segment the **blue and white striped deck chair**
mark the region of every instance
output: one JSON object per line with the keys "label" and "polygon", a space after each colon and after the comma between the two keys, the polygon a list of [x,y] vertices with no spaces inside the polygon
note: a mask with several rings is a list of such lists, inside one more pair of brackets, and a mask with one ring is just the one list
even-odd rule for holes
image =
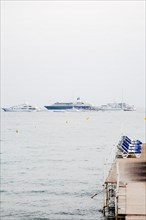
{"label": "blue and white striped deck chair", "polygon": [[141,143],[143,143],[138,140],[134,141],[131,141],[127,136],[125,137],[126,136],[122,137],[121,145],[120,145],[123,150],[124,148],[124,153],[126,150],[127,154],[127,156],[125,152],[124,154],[124,157],[128,157],[129,155],[132,156],[139,157],[141,154]]}
{"label": "blue and white striped deck chair", "polygon": [[123,158],[128,158],[126,157],[130,156],[134,157],[139,158],[141,154],[141,146],[142,142],[138,140],[131,141],[127,136],[122,136],[122,137],[117,146],[117,147],[121,154]]}

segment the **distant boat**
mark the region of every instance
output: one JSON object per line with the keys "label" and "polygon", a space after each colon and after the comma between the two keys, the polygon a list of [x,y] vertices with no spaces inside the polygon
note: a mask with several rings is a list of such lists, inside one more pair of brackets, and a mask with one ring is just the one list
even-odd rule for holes
{"label": "distant boat", "polygon": [[79,99],[78,97],[76,102],[57,102],[51,105],[45,106],[43,106],[49,110],[68,110],[66,111],[70,110],[74,111],[83,110],[92,110],[94,109],[92,105],[88,103],[81,101],[80,102],[80,97]]}
{"label": "distant boat", "polygon": [[35,111],[39,111],[41,110],[37,107],[31,106],[33,105],[25,104],[19,104],[21,105],[17,105],[7,108],[1,108],[6,112],[30,112]]}
{"label": "distant boat", "polygon": [[123,103],[107,103],[109,104],[99,106],[98,109],[98,110],[107,111],[124,111],[122,110],[127,111],[134,111],[134,109],[135,111],[134,106],[130,106],[129,104]]}

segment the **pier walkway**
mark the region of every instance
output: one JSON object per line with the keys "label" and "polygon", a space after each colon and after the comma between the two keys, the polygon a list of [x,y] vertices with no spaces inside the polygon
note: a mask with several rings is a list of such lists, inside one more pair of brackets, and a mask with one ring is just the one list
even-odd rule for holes
{"label": "pier walkway", "polygon": [[146,220],[146,144],[142,144],[142,153],[140,158],[116,158],[114,161],[107,177],[104,184],[105,188],[105,199],[104,210],[108,212],[108,216],[110,215],[112,216],[113,211],[115,214],[115,219],[124,220],[122,219],[129,220]]}

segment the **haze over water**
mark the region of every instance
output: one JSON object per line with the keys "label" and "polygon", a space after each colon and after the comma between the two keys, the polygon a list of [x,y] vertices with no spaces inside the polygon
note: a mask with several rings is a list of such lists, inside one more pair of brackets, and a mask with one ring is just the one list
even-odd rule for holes
{"label": "haze over water", "polygon": [[[46,112],[14,113],[1,112],[2,125],[1,140],[1,210],[1,220],[83,220],[96,220],[103,219],[101,211],[103,204],[103,194],[101,193],[104,176],[104,167],[105,159],[110,157],[110,153],[117,143],[122,134],[126,134],[132,139],[138,139],[145,143],[145,129],[144,112],[141,110],[130,112],[60,112]],[[93,199],[90,198],[96,193],[100,194]]]}

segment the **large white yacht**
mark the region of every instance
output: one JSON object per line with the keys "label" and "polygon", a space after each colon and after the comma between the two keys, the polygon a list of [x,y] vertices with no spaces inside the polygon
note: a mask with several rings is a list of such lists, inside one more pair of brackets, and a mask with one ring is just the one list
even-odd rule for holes
{"label": "large white yacht", "polygon": [[98,110],[107,111],[122,111],[120,110],[127,111],[134,111],[135,109],[133,105],[131,105],[124,103],[107,103],[109,104],[99,106],[98,109]]}
{"label": "large white yacht", "polygon": [[44,107],[49,110],[53,110],[57,111],[56,110],[60,111],[61,109],[61,111],[64,110],[93,110],[93,106],[90,104],[79,100],[81,99],[79,98],[78,97],[76,102],[57,102],[51,105],[45,106]]}
{"label": "large white yacht", "polygon": [[12,106],[8,108],[1,108],[6,112],[29,112],[36,111],[40,111],[40,109],[39,108],[26,103],[23,104]]}

